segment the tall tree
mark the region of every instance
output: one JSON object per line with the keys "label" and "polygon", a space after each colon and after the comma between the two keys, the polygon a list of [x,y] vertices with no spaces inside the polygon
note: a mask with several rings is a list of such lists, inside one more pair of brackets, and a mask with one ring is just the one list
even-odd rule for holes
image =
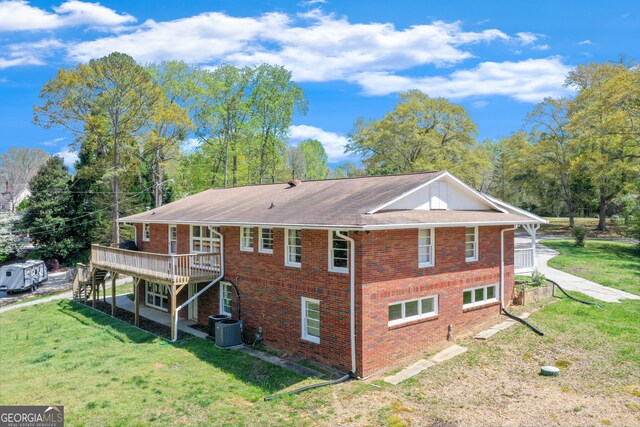
{"label": "tall tree", "polygon": [[286,150],[285,138],[288,134],[293,115],[296,111],[305,115],[308,106],[301,87],[291,80],[291,72],[280,66],[263,64],[256,67],[253,72],[253,79],[249,103],[252,115],[252,129],[255,133],[258,165],[258,183],[265,183],[270,171],[271,182],[275,181],[275,172],[279,165],[278,159],[282,159]]}
{"label": "tall tree", "polygon": [[0,192],[9,202],[9,211],[13,213],[16,209],[18,200],[20,193],[27,189],[30,181],[37,172],[44,164],[49,156],[47,153],[40,149],[10,147],[9,151],[0,156]]}
{"label": "tall tree", "polygon": [[77,135],[82,135],[96,118],[103,117],[107,122],[111,156],[111,169],[105,174],[110,178],[112,195],[112,242],[119,242],[120,190],[120,177],[126,167],[121,161],[124,154],[133,154],[134,137],[148,122],[158,98],[158,94],[149,71],[135,62],[130,56],[115,52],[110,55],[81,64],[72,69],[61,69],[55,78],[44,85],[40,94],[43,104],[34,107],[34,122],[46,128],[56,126],[61,126],[70,130]]}
{"label": "tall tree", "polygon": [[159,88],[158,100],[152,113],[148,130],[144,135],[143,154],[143,161],[148,162],[151,174],[152,192],[155,208],[162,205],[166,179],[165,165],[171,156],[176,156],[179,146],[185,139],[189,131],[194,128],[188,111],[188,107],[195,108],[196,86],[194,71],[185,62],[171,61],[149,66],[155,85]]}
{"label": "tall tree", "polygon": [[310,180],[315,180],[326,179],[328,172],[328,164],[327,166],[328,157],[322,144],[318,140],[308,139],[299,143],[298,148],[303,158],[304,164],[304,174],[302,175],[303,179]]}
{"label": "tall tree", "polygon": [[609,203],[617,196],[629,191],[633,183],[640,179],[640,67],[634,63],[628,64],[608,62],[581,65],[569,74],[566,84],[577,89],[577,94],[570,110],[570,128],[578,140],[578,155],[577,164],[581,165],[598,189],[599,207],[599,217],[598,230],[602,231],[606,230],[606,214]]}
{"label": "tall tree", "polygon": [[41,250],[43,257],[65,260],[82,247],[75,237],[73,198],[69,187],[71,176],[61,157],[52,155],[33,178],[30,184],[32,194],[28,208],[24,213],[20,223],[20,228],[29,234],[34,244]]}
{"label": "tall tree", "polygon": [[432,98],[416,89],[400,94],[400,100],[392,111],[386,114],[382,119],[367,122],[359,118],[350,136],[350,143],[346,146],[346,151],[360,156],[368,174],[406,173],[427,170],[446,169],[456,174],[468,182],[479,183],[479,167],[489,167],[488,159],[480,157],[483,153],[474,150],[476,130],[476,125],[463,107],[451,103],[443,98]]}

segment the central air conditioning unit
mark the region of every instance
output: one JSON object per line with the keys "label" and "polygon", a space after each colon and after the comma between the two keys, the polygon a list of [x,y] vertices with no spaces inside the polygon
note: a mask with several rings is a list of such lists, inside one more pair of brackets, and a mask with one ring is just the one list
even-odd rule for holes
{"label": "central air conditioning unit", "polygon": [[230,319],[230,316],[222,314],[216,314],[218,315],[214,315],[208,316],[208,332],[209,336],[213,339],[215,339],[215,324],[223,320]]}
{"label": "central air conditioning unit", "polygon": [[215,342],[218,347],[227,347],[236,346],[242,344],[241,336],[242,332],[243,324],[241,320],[226,319],[217,322],[215,325]]}

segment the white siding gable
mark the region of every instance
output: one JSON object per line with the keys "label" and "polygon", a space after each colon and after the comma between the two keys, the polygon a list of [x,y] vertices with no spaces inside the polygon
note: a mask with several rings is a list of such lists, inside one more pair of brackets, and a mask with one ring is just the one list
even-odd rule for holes
{"label": "white siding gable", "polygon": [[495,210],[488,201],[463,186],[454,180],[445,176],[424,187],[418,189],[395,201],[382,209],[383,210],[458,210]]}

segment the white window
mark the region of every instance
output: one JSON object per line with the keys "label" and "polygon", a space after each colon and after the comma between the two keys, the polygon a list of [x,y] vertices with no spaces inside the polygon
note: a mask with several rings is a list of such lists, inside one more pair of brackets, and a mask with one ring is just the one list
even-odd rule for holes
{"label": "white window", "polygon": [[259,228],[259,252],[263,253],[272,254],[273,252],[273,228]]}
{"label": "white window", "polygon": [[437,210],[446,210],[447,206],[448,190],[446,182],[435,182],[430,185],[430,209]]}
{"label": "white window", "polygon": [[438,315],[438,295],[417,299],[390,304],[388,307],[388,323],[390,326],[420,319],[432,317]]}
{"label": "white window", "polygon": [[302,314],[302,339],[315,343],[320,343],[320,301],[313,299],[303,297],[301,298]]}
{"label": "white window", "polygon": [[497,285],[493,285],[483,286],[467,289],[463,291],[463,308],[473,307],[474,306],[481,305],[495,301],[497,301]]}
{"label": "white window", "polygon": [[230,316],[232,315],[232,285],[227,282],[220,282],[220,298],[219,307],[220,313]]}
{"label": "white window", "polygon": [[[190,251],[192,254],[203,253],[211,253],[220,254],[221,252],[220,239],[217,234],[213,233],[209,227],[205,225],[193,225],[191,228],[191,242]],[[215,269],[220,268],[220,258],[204,257],[200,259],[191,259],[191,265],[194,266],[210,269]],[[219,227],[214,227],[214,230],[219,231]]]}
{"label": "white window", "polygon": [[146,223],[143,224],[142,240],[146,242],[150,241],[150,224]]}
{"label": "white window", "polygon": [[336,231],[329,231],[329,271],[341,273],[348,273],[349,258],[348,257],[348,241],[338,237]]}
{"label": "white window", "polygon": [[169,291],[168,286],[160,284],[148,282],[147,281],[145,289],[145,297],[146,305],[163,311],[168,311],[169,301],[168,303]]}
{"label": "white window", "polygon": [[169,225],[169,234],[168,238],[169,242],[168,253],[171,254],[177,254],[177,226],[175,225]]}
{"label": "white window", "polygon": [[434,230],[432,227],[427,229],[419,229],[418,247],[419,263],[419,267],[432,267],[435,263],[435,256],[434,249],[435,245]]}
{"label": "white window", "polygon": [[286,229],[285,250],[285,265],[288,266],[301,268],[301,249],[302,245],[301,236],[301,229]]}
{"label": "white window", "polygon": [[240,250],[242,251],[253,252],[254,236],[254,227],[240,227]]}
{"label": "white window", "polygon": [[478,227],[465,227],[465,253],[466,261],[469,262],[478,261]]}

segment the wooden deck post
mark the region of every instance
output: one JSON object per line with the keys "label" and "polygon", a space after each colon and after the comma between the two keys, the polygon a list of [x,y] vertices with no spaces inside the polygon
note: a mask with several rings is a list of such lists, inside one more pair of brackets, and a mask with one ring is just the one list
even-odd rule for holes
{"label": "wooden deck post", "polygon": [[139,327],[139,287],[141,280],[140,278],[134,278],[134,299],[135,311],[134,324]]}
{"label": "wooden deck post", "polygon": [[94,269],[92,273],[92,284],[91,289],[92,303],[92,307],[95,308],[96,298],[96,270]]}
{"label": "wooden deck post", "polygon": [[171,313],[171,340],[173,340],[175,336],[177,340],[176,320],[177,297],[176,297],[177,289],[175,285],[171,285],[170,290],[171,301],[170,305]]}
{"label": "wooden deck post", "polygon": [[112,298],[112,305],[111,310],[112,314],[115,318],[116,312],[116,280],[117,274],[112,272],[112,281],[111,286],[112,286],[111,290]]}

